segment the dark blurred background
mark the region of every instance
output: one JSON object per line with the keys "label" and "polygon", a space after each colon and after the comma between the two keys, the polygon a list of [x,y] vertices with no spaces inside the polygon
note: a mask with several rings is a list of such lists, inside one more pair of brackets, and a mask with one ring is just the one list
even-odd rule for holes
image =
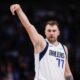
{"label": "dark blurred background", "polygon": [[43,31],[44,26],[43,26],[45,21],[50,19],[54,19],[58,21],[60,25],[61,33],[60,41],[66,45],[68,46],[69,52],[69,60],[70,68],[72,72],[74,79],[75,80],[80,80],[80,30],[79,32],[80,28],[80,2],[71,0],[60,1],[56,0],[0,0],[0,80],[33,80],[34,76],[34,63],[33,46],[30,40],[28,35],[20,22],[17,16],[12,16],[12,15],[9,9],[11,4],[18,3],[20,4],[23,10],[28,17],[31,23],[35,26],[39,33],[43,35],[44,37],[44,29]]}

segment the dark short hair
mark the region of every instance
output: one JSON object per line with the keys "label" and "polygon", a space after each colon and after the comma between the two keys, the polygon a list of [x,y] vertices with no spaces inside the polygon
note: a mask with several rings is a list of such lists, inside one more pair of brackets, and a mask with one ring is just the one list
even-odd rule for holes
{"label": "dark short hair", "polygon": [[45,26],[48,25],[52,25],[50,26],[57,25],[58,26],[59,25],[57,21],[55,20],[49,20],[51,21],[47,21],[45,25]]}
{"label": "dark short hair", "polygon": [[50,21],[46,21],[45,25],[45,29],[47,25],[48,25],[52,26],[57,25],[58,29],[60,30],[59,26],[58,21],[54,20],[48,20]]}

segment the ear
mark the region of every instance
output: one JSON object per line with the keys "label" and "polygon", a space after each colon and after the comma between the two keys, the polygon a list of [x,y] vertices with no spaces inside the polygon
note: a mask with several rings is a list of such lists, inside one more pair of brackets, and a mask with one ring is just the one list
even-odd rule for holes
{"label": "ear", "polygon": [[44,34],[46,35],[46,27],[44,30]]}
{"label": "ear", "polygon": [[60,29],[58,35],[60,36]]}
{"label": "ear", "polygon": [[44,31],[45,37],[46,35],[46,31]]}

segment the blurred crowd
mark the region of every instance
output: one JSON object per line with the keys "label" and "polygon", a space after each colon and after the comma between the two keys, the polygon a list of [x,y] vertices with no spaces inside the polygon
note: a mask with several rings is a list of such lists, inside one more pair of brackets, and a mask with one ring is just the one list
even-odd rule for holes
{"label": "blurred crowd", "polygon": [[[0,16],[0,80],[33,80],[35,72],[34,71],[34,57],[33,50],[34,52],[33,46],[30,40],[28,35],[20,22],[17,16],[12,16],[9,11],[1,15],[3,16]],[[46,3],[46,6],[48,7],[44,7],[44,5],[43,5],[36,7],[37,5],[34,7],[30,7],[29,9],[29,4],[27,9],[26,6],[27,8],[26,2],[22,7],[25,13],[27,14],[30,21],[35,26],[39,33],[40,33],[45,37],[43,33],[44,31],[44,22],[48,19],[54,19],[58,20],[59,23],[61,28],[60,27],[61,31],[60,41],[66,45],[68,45],[67,46],[69,50],[69,63],[74,79],[75,80],[80,80],[80,30],[79,26],[80,26],[79,20],[80,22],[80,12],[79,8],[80,6],[75,4],[69,4],[65,5],[59,4],[54,4],[52,8],[51,4],[49,8]],[[5,11],[5,7],[4,10],[2,11]]]}

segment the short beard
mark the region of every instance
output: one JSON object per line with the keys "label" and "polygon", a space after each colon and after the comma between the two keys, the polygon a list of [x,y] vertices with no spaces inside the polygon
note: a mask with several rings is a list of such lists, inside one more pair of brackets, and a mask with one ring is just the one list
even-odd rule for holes
{"label": "short beard", "polygon": [[52,43],[57,41],[55,38],[54,40],[48,39],[49,42]]}

